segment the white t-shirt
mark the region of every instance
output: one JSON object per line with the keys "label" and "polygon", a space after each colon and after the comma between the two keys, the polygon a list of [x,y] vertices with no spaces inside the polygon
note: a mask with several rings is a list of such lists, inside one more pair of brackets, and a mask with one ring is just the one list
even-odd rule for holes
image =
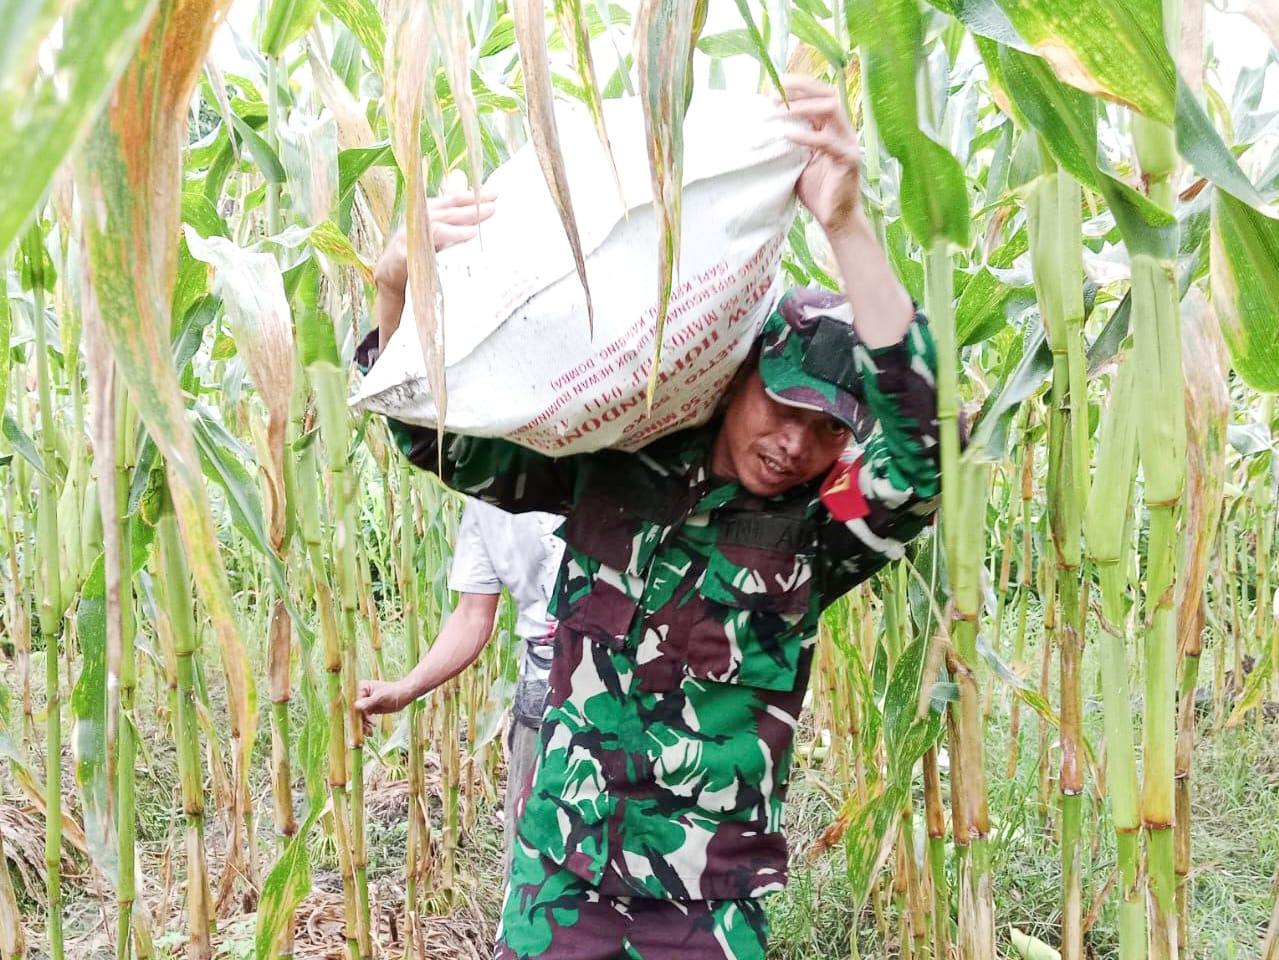
{"label": "white t-shirt", "polygon": [[536,512],[510,513],[476,499],[468,499],[457,535],[449,580],[450,589],[458,592],[497,594],[504,587],[510,592],[518,608],[517,635],[533,644],[551,644],[555,625],[547,610],[564,549],[563,541],[555,534],[563,519],[553,514]]}

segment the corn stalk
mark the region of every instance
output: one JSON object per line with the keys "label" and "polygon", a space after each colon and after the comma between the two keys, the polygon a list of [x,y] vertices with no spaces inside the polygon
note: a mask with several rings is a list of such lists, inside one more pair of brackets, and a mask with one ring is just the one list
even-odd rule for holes
{"label": "corn stalk", "polygon": [[37,538],[40,593],[38,606],[40,631],[45,643],[46,681],[46,844],[45,848],[46,890],[49,907],[49,939],[52,960],[62,960],[63,949],[61,878],[61,703],[58,662],[63,623],[63,612],[57,503],[58,491],[54,475],[56,452],[46,316],[45,257],[43,234],[38,223],[27,232],[23,245],[23,254],[31,279],[38,397],[42,420],[40,432],[40,452],[44,467],[38,482]]}
{"label": "corn stalk", "polygon": [[[343,879],[347,953],[352,960],[368,960],[372,953],[365,842],[363,790],[363,722],[353,709],[356,696],[356,624],[358,608],[356,477],[350,461],[350,424],[345,402],[347,380],[339,368],[330,320],[319,309],[318,270],[313,267],[306,275],[307,290],[299,296],[299,338],[303,344],[303,362],[315,396],[317,419],[326,457],[332,527],[326,538],[320,522],[320,490],[303,482],[300,486],[301,531],[311,558],[320,617],[329,711],[328,775],[333,824]],[[336,599],[327,571],[326,555],[335,559]],[[310,465],[301,472],[304,478],[319,478],[319,469]]]}
{"label": "corn stalk", "polygon": [[1137,771],[1127,653],[1129,630],[1127,591],[1133,548],[1133,490],[1137,461],[1136,361],[1126,358],[1114,376],[1101,426],[1098,465],[1084,520],[1089,553],[1099,577],[1102,607],[1099,644],[1106,743],[1107,786],[1116,838],[1119,875],[1119,947],[1121,960],[1144,960],[1147,953],[1145,882],[1140,853],[1140,820]]}
{"label": "corn stalk", "polygon": [[[1138,438],[1150,524],[1146,573],[1145,678],[1141,809],[1145,834],[1150,903],[1150,954],[1153,960],[1174,960],[1179,956],[1174,849],[1177,620],[1175,593],[1181,497],[1184,493],[1186,436],[1178,282],[1171,257],[1138,253],[1132,259],[1132,324],[1140,404]],[[1178,167],[1173,128],[1149,117],[1134,117],[1134,135],[1137,157],[1151,201],[1171,214],[1174,202],[1173,175]],[[1164,0],[1163,33],[1166,45],[1177,46],[1180,0]]]}
{"label": "corn stalk", "polygon": [[1084,648],[1085,608],[1081,591],[1081,521],[1088,493],[1086,475],[1088,457],[1087,412],[1083,340],[1082,258],[1079,245],[1081,196],[1077,182],[1048,159],[1046,172],[1037,180],[1031,200],[1028,221],[1037,297],[1053,358],[1052,409],[1049,424],[1049,460],[1048,489],[1050,525],[1057,564],[1058,627],[1057,644],[1060,653],[1061,743],[1060,795],[1062,876],[1062,917],[1061,954],[1067,960],[1079,960],[1083,957],[1082,868],[1081,823],[1084,786],[1084,751],[1082,731],[1082,663]]}
{"label": "corn stalk", "polygon": [[177,703],[175,722],[179,771],[185,828],[184,835],[187,876],[186,908],[188,960],[210,960],[213,954],[210,935],[213,929],[213,899],[208,873],[205,845],[205,805],[198,721],[199,702],[194,680],[195,660],[199,649],[197,632],[189,587],[190,579],[175,518],[167,513],[159,522],[158,538],[161,568],[163,575],[164,608],[169,627],[160,636],[171,638],[176,665]]}

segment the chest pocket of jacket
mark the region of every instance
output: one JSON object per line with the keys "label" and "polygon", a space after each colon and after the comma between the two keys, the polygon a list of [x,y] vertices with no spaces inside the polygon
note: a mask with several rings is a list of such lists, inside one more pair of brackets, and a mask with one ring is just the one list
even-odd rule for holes
{"label": "chest pocket of jacket", "polygon": [[654,555],[670,530],[672,506],[679,508],[660,481],[628,460],[618,463],[616,475],[597,470],[588,478],[575,509],[569,514],[563,532],[568,549],[568,560],[556,604],[566,625],[616,651],[623,647],[644,593],[644,582]]}
{"label": "chest pocket of jacket", "polygon": [[811,596],[812,565],[804,535],[805,527],[802,517],[750,513],[721,520],[721,534],[711,551],[698,590],[704,613],[689,632],[688,672],[695,677],[771,690],[788,691],[794,688]]}

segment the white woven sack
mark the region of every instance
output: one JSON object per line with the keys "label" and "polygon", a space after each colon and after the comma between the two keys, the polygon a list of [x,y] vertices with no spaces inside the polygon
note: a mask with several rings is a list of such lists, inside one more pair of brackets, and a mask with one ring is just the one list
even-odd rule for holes
{"label": "white woven sack", "polygon": [[[606,121],[625,201],[625,208],[588,112],[576,105],[557,105],[557,120],[594,308],[594,337],[588,329],[585,299],[568,244],[532,147],[522,148],[489,179],[498,196],[495,215],[483,224],[481,237],[439,253],[447,394],[446,429],[463,434],[504,437],[555,457],[608,447],[633,450],[671,431],[707,420],[779,295],[780,252],[795,211],[794,186],[809,154],[783,137],[786,120],[769,100],[761,96],[698,91],[685,122],[682,247],[664,333],[659,378],[650,413],[645,402],[658,301],[656,228],[641,107],[637,98],[604,101]],[[354,406],[418,425],[435,426],[436,416],[410,305],[403,321],[352,400]]]}

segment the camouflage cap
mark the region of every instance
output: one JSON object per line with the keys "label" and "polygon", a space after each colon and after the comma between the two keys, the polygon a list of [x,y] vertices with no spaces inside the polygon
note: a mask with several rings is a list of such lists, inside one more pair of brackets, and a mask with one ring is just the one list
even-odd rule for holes
{"label": "camouflage cap", "polygon": [[779,403],[826,412],[860,433],[867,412],[860,396],[859,380],[854,357],[855,336],[851,323],[851,307],[843,296],[825,291],[800,288],[786,294],[764,324],[758,338],[760,346],[759,372],[766,392]]}

